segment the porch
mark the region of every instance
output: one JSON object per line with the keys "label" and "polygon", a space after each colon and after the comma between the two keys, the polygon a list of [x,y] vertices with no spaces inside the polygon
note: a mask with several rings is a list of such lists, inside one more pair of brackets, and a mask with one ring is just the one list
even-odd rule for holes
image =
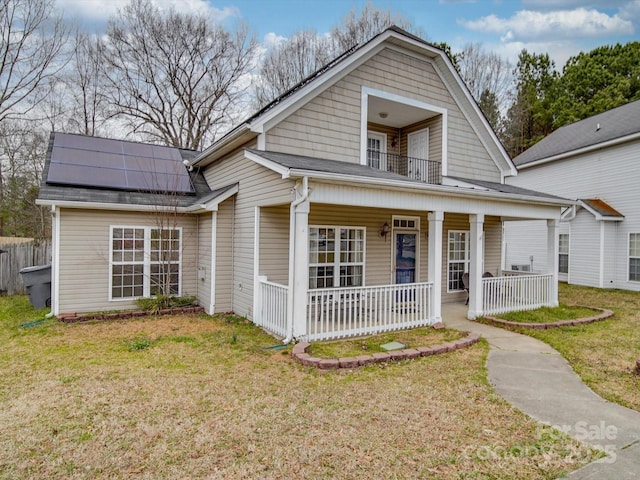
{"label": "porch", "polygon": [[[298,339],[306,341],[320,341],[367,335],[432,325],[441,320],[434,315],[433,282],[341,288],[309,289],[306,297],[305,334]],[[482,279],[482,310],[484,315],[498,314],[513,311],[529,310],[552,305],[552,288],[553,275],[514,275],[509,272],[503,272],[503,276]],[[259,279],[259,300],[262,307],[256,322],[272,334],[281,337],[287,337],[287,315],[289,299],[289,290],[287,286],[271,282],[264,276]],[[462,305],[461,301],[454,305]]]}
{"label": "porch", "polygon": [[[356,336],[436,324],[442,321],[442,304],[469,301],[467,318],[557,304],[557,276],[552,269],[557,263],[557,220],[549,218],[559,212],[558,207],[540,208],[523,202],[484,206],[492,214],[462,213],[477,208],[474,202],[401,191],[395,192],[351,185],[347,189],[336,183],[307,181],[303,177],[294,190],[297,199],[291,204],[255,208],[254,265],[252,320],[278,337],[314,341]],[[513,276],[503,271],[502,223],[506,212],[534,216],[548,215],[548,264],[552,267],[546,275]],[[428,209],[433,204],[446,205],[449,209]],[[469,279],[468,285],[461,280],[466,272]],[[493,277],[483,278],[483,272],[490,272]]]}

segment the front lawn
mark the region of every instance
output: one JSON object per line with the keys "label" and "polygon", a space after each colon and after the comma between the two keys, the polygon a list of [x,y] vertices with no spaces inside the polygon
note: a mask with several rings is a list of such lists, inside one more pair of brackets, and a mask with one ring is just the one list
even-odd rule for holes
{"label": "front lawn", "polygon": [[0,479],[209,478],[213,479],[278,478],[457,478],[550,479],[577,468],[591,458],[591,453],[567,437],[537,423],[505,403],[488,384],[484,365],[488,349],[485,342],[455,352],[387,365],[383,364],[350,371],[322,372],[291,361],[288,351],[267,350],[276,340],[239,317],[178,316],[152,317],[98,323],[67,325],[51,320],[23,329],[19,324],[42,318],[43,312],[33,312],[23,297],[0,297]]}
{"label": "front lawn", "polygon": [[557,307],[553,308],[549,307],[544,307],[529,311],[512,312],[499,315],[499,318],[512,322],[527,323],[552,323],[562,321],[573,320],[593,316],[596,312],[588,308],[579,306],[567,305],[562,303]]}
{"label": "front lawn", "polygon": [[[640,376],[634,372],[635,363],[640,357],[640,293],[618,290],[608,290],[560,284],[559,289],[560,302],[569,305],[581,305],[608,309],[614,312],[613,317],[590,324],[562,327],[545,330],[534,330],[522,328],[514,328],[519,332],[539,339],[549,344],[563,355],[586,384],[602,397],[630,408],[640,411]],[[522,312],[519,315],[520,321],[532,313]]]}

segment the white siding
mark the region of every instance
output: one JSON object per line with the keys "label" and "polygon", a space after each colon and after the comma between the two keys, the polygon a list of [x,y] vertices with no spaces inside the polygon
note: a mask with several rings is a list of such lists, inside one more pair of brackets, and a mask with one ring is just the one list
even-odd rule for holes
{"label": "white siding", "polygon": [[[603,277],[602,288],[614,288],[616,284],[616,265],[615,265],[618,247],[617,242],[617,238],[618,222],[605,222],[603,235],[604,241],[604,256],[602,265],[603,265]],[[627,265],[624,266],[625,272],[627,269]]]}
{"label": "white siding", "polygon": [[199,304],[208,310],[211,298],[211,284],[212,280],[211,261],[212,222],[211,213],[207,213],[198,216],[197,256],[197,269],[204,271],[204,279],[197,281],[197,299]]}
{"label": "white siding", "polygon": [[[548,273],[547,264],[547,227],[546,220],[535,221],[504,221],[504,257],[503,268],[510,271],[513,265],[533,265],[533,273]],[[572,248],[571,227],[570,222],[560,222],[558,233],[563,234],[570,234],[569,241],[570,249]],[[559,280],[567,282],[567,276],[559,273]],[[569,255],[569,268],[571,273],[572,264],[570,250]]]}
{"label": "white siding", "polygon": [[[333,85],[267,132],[265,149],[283,152],[356,163],[360,162],[360,116],[362,87],[368,87],[427,103],[448,110],[448,161],[449,175],[453,175],[491,181],[500,181],[500,174],[498,169],[437,72],[431,60],[421,59],[392,50],[385,49]],[[432,159],[438,159],[442,155],[438,152]],[[441,142],[434,142],[435,147]]]}
{"label": "white siding", "polygon": [[[253,317],[252,309],[254,276],[254,253],[255,207],[290,203],[293,198],[291,191],[294,184],[291,180],[284,180],[278,174],[244,158],[244,150],[239,150],[230,156],[211,165],[204,173],[206,180],[212,190],[239,182],[239,191],[232,202],[233,210],[229,215],[227,227],[232,229],[232,242],[231,246],[233,262],[231,275],[221,279],[221,282],[227,282],[231,289],[231,310],[237,314],[249,318]],[[229,301],[217,295],[216,305],[219,301]],[[255,144],[248,144],[248,148],[255,148]],[[220,283],[216,283],[216,292],[220,287]]]}
{"label": "white siding", "polygon": [[[60,209],[60,252],[59,263],[60,313],[69,312],[90,312],[132,309],[136,308],[135,302],[127,300],[109,301],[109,251],[110,225],[158,227],[160,219],[165,214],[119,212],[98,210]],[[198,245],[197,216],[180,215],[175,219],[176,225],[182,227],[182,296],[197,295],[197,249]]]}
{"label": "white siding", "polygon": [[598,287],[600,283],[600,222],[595,222],[592,215],[588,212],[581,210],[571,224],[570,252],[570,277],[571,283],[589,286]]}
{"label": "white siding", "polygon": [[[366,227],[366,249],[365,284],[369,286],[390,284],[395,283],[393,267],[393,251],[394,247],[393,224],[392,219],[393,215],[416,217],[420,219],[419,243],[418,247],[419,255],[418,281],[427,281],[428,249],[427,233],[428,225],[426,213],[368,208],[360,208],[313,204],[308,222],[313,225],[331,225],[361,227]],[[382,226],[385,222],[389,224],[390,231],[385,240],[380,234]]]}
{"label": "white siding", "polygon": [[499,276],[501,272],[502,236],[502,223],[499,217],[485,217],[484,230],[485,234],[484,239],[484,272],[489,272],[495,276]]}
{"label": "white siding", "polygon": [[547,268],[547,253],[546,249],[547,243],[547,225],[545,220],[537,221],[508,221],[504,223],[505,241],[505,255],[504,270],[511,270],[514,265],[524,265],[533,266],[532,271],[538,273],[545,273]]}
{"label": "white siding", "polygon": [[289,251],[289,247],[290,205],[283,205],[276,207],[264,207],[261,209],[260,228],[260,275],[266,275],[270,281],[284,285],[288,285]]}
{"label": "white siding", "polygon": [[233,220],[235,197],[232,197],[219,205],[217,216],[216,243],[215,313],[231,312],[233,309],[233,288],[234,284],[233,255]]}
{"label": "white siding", "polygon": [[[628,282],[628,236],[630,232],[640,232],[640,190],[637,185],[640,174],[640,140],[630,142],[547,164],[521,170],[517,177],[507,179],[508,183],[572,199],[589,198],[600,198],[616,209],[625,216],[624,220],[611,227],[606,227],[606,232],[604,286],[640,291],[640,283]],[[591,215],[589,220],[581,218],[582,223],[589,221],[594,225],[587,233],[585,225],[580,225],[580,231],[597,237],[591,240],[579,239],[576,231],[571,230],[570,274],[569,283],[593,285],[593,259],[599,256],[600,229],[595,218]],[[598,248],[588,253],[580,251],[578,258],[573,257],[574,243],[577,239],[580,248]],[[588,263],[583,267],[577,263],[583,259]],[[615,265],[615,272],[609,272],[610,265]],[[610,243],[615,231],[615,242]]]}

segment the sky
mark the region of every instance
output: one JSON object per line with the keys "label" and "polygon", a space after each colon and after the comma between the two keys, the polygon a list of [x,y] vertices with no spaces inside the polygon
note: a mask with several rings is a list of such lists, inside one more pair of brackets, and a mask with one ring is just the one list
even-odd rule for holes
{"label": "sky", "polygon": [[[524,48],[533,53],[548,53],[560,70],[569,57],[599,46],[640,40],[640,0],[581,1],[577,0],[371,0],[373,6],[401,15],[423,30],[426,41],[449,43],[455,53],[471,42],[480,42],[485,50],[495,52],[515,65],[519,52]],[[266,45],[280,38],[287,38],[300,29],[313,29],[320,34],[327,32],[354,8],[359,12],[368,0],[152,0],[161,8],[175,7],[179,11],[207,12],[218,21],[229,24],[239,21],[245,22],[259,41]],[[66,17],[76,19],[89,30],[98,33],[103,29],[109,16],[116,13],[129,0],[56,0],[56,4]]]}

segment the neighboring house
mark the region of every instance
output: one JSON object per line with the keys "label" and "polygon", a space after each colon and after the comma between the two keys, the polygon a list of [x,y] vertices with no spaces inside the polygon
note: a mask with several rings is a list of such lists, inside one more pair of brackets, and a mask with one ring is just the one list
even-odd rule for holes
{"label": "neighboring house", "polygon": [[[195,295],[209,313],[232,311],[251,319],[275,335],[313,340],[433,324],[441,320],[441,303],[467,300],[462,274],[469,273],[469,319],[490,312],[557,304],[557,228],[562,210],[573,202],[504,184],[504,179],[517,171],[444,52],[397,28],[390,28],[365,44],[345,54],[241,124],[201,153],[110,140],[73,137],[70,144],[85,143],[86,152],[64,152],[69,135],[53,135],[39,203],[50,205],[54,216],[54,313],[134,308],[134,298],[153,293],[155,284],[170,276],[175,293]],[[550,270],[544,275],[505,278],[501,272],[503,218],[545,220]],[[99,167],[105,150],[112,151],[120,178],[101,182],[92,174],[74,183],[72,172]],[[166,248],[176,258],[167,271],[154,262],[158,236],[173,239]],[[172,224],[157,222],[161,213],[173,212]],[[188,174],[182,164],[186,154],[194,170]]]}
{"label": "neighboring house", "polygon": [[[509,179],[507,183],[577,200],[577,206],[564,212],[560,227],[559,279],[572,284],[640,291],[640,191],[638,184],[640,173],[640,101],[636,101],[560,128],[513,160],[519,170],[518,176]],[[547,256],[538,248],[546,232],[540,222],[508,222],[505,226],[505,266],[547,271]]]}

